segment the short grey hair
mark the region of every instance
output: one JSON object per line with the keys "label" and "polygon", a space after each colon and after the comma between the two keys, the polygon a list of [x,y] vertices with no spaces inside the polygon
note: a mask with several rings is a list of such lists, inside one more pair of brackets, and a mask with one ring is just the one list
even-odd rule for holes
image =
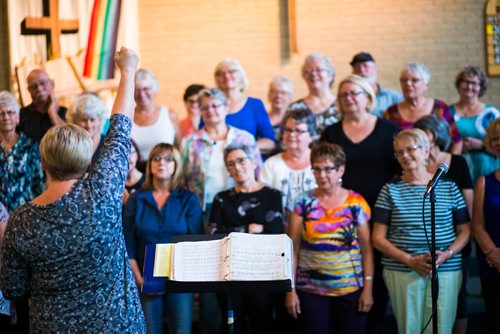
{"label": "short grey hair", "polygon": [[302,76],[304,76],[306,72],[306,67],[307,63],[314,61],[319,61],[324,65],[328,72],[332,77],[332,82],[330,83],[330,87],[334,85],[333,84],[335,77],[336,72],[335,71],[332,60],[328,57],[320,53],[314,53],[307,55],[302,66]]}
{"label": "short grey hair", "polygon": [[281,85],[285,87],[290,94],[291,95],[293,95],[294,91],[294,84],[292,80],[286,77],[282,76],[277,76],[271,81],[269,86],[269,90],[271,90],[272,86],[275,85]]}
{"label": "short grey hair", "polygon": [[285,114],[282,120],[281,125],[281,133],[283,133],[287,123],[289,119],[291,119],[298,123],[307,125],[307,129],[311,137],[315,137],[316,133],[316,114],[312,112],[309,108],[305,107],[306,108],[292,109],[288,110]]}
{"label": "short grey hair", "polygon": [[107,116],[108,112],[107,108],[103,101],[98,97],[93,94],[84,94],[79,96],[74,100],[69,109],[68,115],[67,115],[69,123],[75,124],[79,117],[83,116],[89,118],[98,118],[100,121],[100,133],[103,130]]}
{"label": "short grey hair", "polygon": [[250,84],[247,74],[243,67],[238,60],[230,58],[227,58],[223,60],[218,64],[217,65],[215,69],[214,75],[217,76],[218,73],[224,65],[228,65],[238,71],[242,77],[241,87],[240,88],[242,92],[246,91],[248,88]]}
{"label": "short grey hair", "polygon": [[1,91],[0,94],[0,106],[6,106],[12,108],[12,109],[17,115],[20,111],[20,107],[15,98],[10,92],[6,91]]}
{"label": "short grey hair", "polygon": [[153,73],[150,70],[146,69],[138,69],[135,75],[135,84],[139,81],[145,81],[149,83],[151,87],[151,90],[154,95],[159,91],[159,83],[157,79]]}
{"label": "short grey hair", "polygon": [[421,63],[413,62],[409,62],[404,66],[403,71],[406,70],[411,73],[416,74],[421,77],[423,81],[427,84],[429,83],[431,78],[431,74],[427,66]]}
{"label": "short grey hair", "polygon": [[225,106],[227,106],[227,99],[225,95],[220,89],[216,88],[208,88],[201,90],[198,94],[198,102],[201,107],[201,103],[204,98],[210,98],[218,100]]}
{"label": "short grey hair", "polygon": [[254,154],[253,153],[253,147],[240,143],[236,143],[228,146],[224,149],[224,163],[226,164],[227,157],[230,153],[234,151],[239,150],[243,151],[248,158],[253,161]]}

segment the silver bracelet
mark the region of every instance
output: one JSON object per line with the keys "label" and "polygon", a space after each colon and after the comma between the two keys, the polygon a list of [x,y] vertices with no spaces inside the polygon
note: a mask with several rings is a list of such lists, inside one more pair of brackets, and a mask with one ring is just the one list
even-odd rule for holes
{"label": "silver bracelet", "polygon": [[373,280],[373,276],[366,276],[365,275],[364,280],[368,281],[372,281]]}

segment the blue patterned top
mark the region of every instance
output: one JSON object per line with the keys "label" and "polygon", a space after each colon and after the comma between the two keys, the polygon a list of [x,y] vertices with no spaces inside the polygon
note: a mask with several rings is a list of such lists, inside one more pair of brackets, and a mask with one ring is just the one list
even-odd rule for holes
{"label": "blue patterned top", "polygon": [[45,183],[44,176],[41,166],[41,162],[38,144],[21,132],[18,140],[10,152],[0,145],[0,201],[5,204],[9,213],[19,206],[31,200],[43,192]]}
{"label": "blue patterned top", "polygon": [[145,333],[145,324],[137,289],[127,256],[121,222],[122,197],[129,159],[131,122],[126,116],[116,115],[111,118],[111,125],[100,157],[92,167],[87,177],[76,182],[66,195],[47,205],[36,205],[30,202],[13,211],[7,227],[3,247],[3,263],[0,273],[0,288],[7,298],[30,297],[32,302],[30,312],[30,332],[59,333]]}

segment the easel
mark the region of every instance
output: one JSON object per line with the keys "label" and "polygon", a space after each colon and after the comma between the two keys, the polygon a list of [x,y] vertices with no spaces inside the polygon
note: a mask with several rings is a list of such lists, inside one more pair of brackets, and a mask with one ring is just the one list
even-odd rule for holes
{"label": "easel", "polygon": [[[163,277],[153,277],[155,253],[155,245],[147,245],[144,265],[142,293],[189,293],[202,292],[225,293],[227,297],[228,308],[227,317],[228,333],[232,334],[234,330],[234,315],[232,294],[236,293],[251,292],[257,291],[262,292],[284,292],[291,291],[292,285],[291,280],[259,281],[233,281],[211,282],[182,282],[170,280]],[[222,239],[225,235],[184,235],[175,237],[170,241],[173,243],[184,241],[202,241]]]}

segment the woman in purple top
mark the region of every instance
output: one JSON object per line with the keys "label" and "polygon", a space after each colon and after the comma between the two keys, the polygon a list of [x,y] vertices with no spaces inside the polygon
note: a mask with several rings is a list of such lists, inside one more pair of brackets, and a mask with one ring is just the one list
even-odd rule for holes
{"label": "woman in purple top", "polygon": [[[488,320],[491,327],[489,332],[494,333],[500,333],[500,219],[500,168],[495,171],[485,176],[479,177],[476,183],[472,227],[473,234],[479,246],[478,259],[483,296]],[[500,158],[500,118],[497,118],[488,126],[485,141],[486,150]]]}
{"label": "woman in purple top", "polygon": [[428,88],[431,75],[427,67],[423,64],[413,62],[405,65],[400,75],[400,83],[404,97],[404,101],[388,108],[384,113],[382,117],[398,124],[403,130],[411,128],[415,122],[424,116],[433,114],[447,121],[450,127],[450,134],[452,141],[449,152],[455,154],[460,154],[462,150],[462,141],[455,123],[453,116],[446,103],[440,100],[426,97],[425,94]]}
{"label": "woman in purple top", "polygon": [[275,138],[273,129],[268,115],[263,102],[259,99],[248,96],[246,92],[249,85],[249,81],[245,71],[239,62],[234,59],[225,59],[216,66],[215,73],[215,81],[218,88],[226,95],[229,109],[229,113],[226,117],[226,123],[237,128],[247,131],[253,135],[262,154],[268,154],[275,148]]}

